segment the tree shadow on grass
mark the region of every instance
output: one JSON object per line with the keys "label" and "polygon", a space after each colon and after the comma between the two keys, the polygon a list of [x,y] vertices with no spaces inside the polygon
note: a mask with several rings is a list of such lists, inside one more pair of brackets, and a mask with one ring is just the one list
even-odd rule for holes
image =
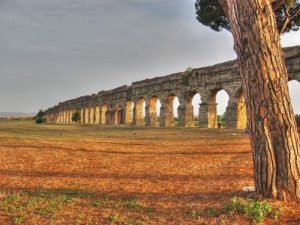
{"label": "tree shadow on grass", "polygon": [[[223,155],[224,153],[228,154],[239,155],[244,155],[251,154],[251,150],[237,151],[239,150],[233,151],[220,150],[218,151],[204,151],[206,152],[200,151],[166,151],[162,152],[152,151],[145,151],[123,150],[108,150],[94,149],[82,148],[76,149],[78,148],[72,148],[56,146],[51,145],[51,146],[26,145],[7,144],[1,144],[0,147],[7,148],[28,148],[35,149],[40,150],[38,149],[59,150],[76,152],[93,153],[105,154],[120,155],[164,155],[168,156],[175,155],[195,155],[199,156],[204,155]],[[202,149],[205,146],[201,146]],[[184,147],[187,148],[186,144]],[[124,145],[128,145],[126,144],[121,144]]]}
{"label": "tree shadow on grass", "polygon": [[[74,172],[46,171],[30,171],[18,170],[0,169],[0,175],[16,177],[31,177],[36,178],[43,177],[66,178],[81,178],[104,179],[110,179],[114,180],[118,179],[135,180],[171,181],[185,181],[187,182],[193,180],[205,181],[209,181],[232,180],[241,180],[246,178],[245,174],[231,174],[223,173],[211,175],[182,175],[172,174],[150,173],[137,174],[131,173],[111,173],[107,172],[99,173]],[[248,174],[249,178],[250,178],[251,174]]]}

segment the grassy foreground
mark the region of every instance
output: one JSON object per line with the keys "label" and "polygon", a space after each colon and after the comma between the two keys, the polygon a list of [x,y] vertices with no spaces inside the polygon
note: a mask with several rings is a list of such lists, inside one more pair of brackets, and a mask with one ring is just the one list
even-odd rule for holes
{"label": "grassy foreground", "polygon": [[31,121],[0,121],[0,224],[121,224],[125,225],[142,224],[269,224],[300,224],[300,205],[295,203],[284,204],[268,200],[261,199],[253,194],[242,193],[242,187],[253,185],[252,176],[252,161],[248,137],[242,131],[230,130],[219,130],[171,128],[167,129],[83,126],[36,125]]}

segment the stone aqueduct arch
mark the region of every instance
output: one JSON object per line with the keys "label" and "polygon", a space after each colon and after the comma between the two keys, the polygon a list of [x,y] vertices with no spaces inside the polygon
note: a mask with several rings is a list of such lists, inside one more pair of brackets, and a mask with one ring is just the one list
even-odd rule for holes
{"label": "stone aqueduct arch", "polygon": [[[80,123],[85,124],[119,125],[123,124],[129,126],[153,126],[169,127],[174,125],[173,114],[173,99],[177,96],[179,100],[178,114],[179,126],[186,127],[190,127],[194,126],[194,116],[192,103],[192,99],[195,94],[199,93],[201,97],[201,102],[199,112],[199,126],[205,128],[217,128],[216,101],[216,93],[220,90],[225,90],[229,96],[229,100],[225,115],[227,124],[226,126],[232,128],[246,128],[246,116],[245,99],[242,92],[241,83],[238,66],[236,61],[229,61],[224,63],[193,70],[191,76],[184,73],[177,73],[166,76],[149,79],[133,83],[129,86],[124,86],[108,91],[102,91],[97,94],[81,97],[61,103],[45,111],[45,116],[48,123],[72,123],[72,115],[75,111],[79,111],[81,115],[81,119]],[[290,80],[296,80],[300,82],[300,45],[295,47],[285,48],[285,57]],[[158,121],[156,104],[159,99],[161,104],[160,113],[160,124]],[[145,110],[143,106],[145,102]]]}

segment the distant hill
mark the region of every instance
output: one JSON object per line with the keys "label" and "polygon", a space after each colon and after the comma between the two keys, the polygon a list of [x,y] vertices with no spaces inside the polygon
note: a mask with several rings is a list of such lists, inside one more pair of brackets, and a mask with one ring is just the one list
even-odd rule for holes
{"label": "distant hill", "polygon": [[32,117],[36,115],[36,113],[29,113],[13,112],[0,112],[0,118],[4,118],[8,119],[13,118],[25,118]]}

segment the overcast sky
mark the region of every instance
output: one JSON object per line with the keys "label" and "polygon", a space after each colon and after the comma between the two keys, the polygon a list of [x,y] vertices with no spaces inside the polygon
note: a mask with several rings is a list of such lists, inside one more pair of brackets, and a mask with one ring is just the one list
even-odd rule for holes
{"label": "overcast sky", "polygon": [[[95,93],[147,78],[165,75],[176,72],[183,71],[188,67],[197,67],[206,66],[235,58],[231,34],[225,31],[218,33],[196,22],[194,4],[195,0],[59,0],[0,0],[0,111],[35,112],[39,109],[45,109],[59,102],[85,95]],[[300,32],[288,34],[283,37],[283,46],[300,45]],[[295,111],[300,113],[300,95],[296,98],[300,88],[300,83],[292,86],[292,94]]]}

